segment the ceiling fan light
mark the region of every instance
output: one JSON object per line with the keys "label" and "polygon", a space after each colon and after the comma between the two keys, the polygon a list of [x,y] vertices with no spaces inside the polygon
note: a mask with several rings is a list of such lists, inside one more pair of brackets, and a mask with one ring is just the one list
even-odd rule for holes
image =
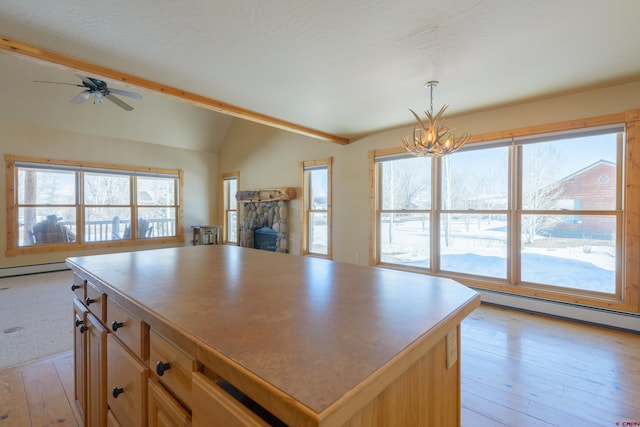
{"label": "ceiling fan light", "polygon": [[94,104],[100,104],[104,102],[104,97],[102,93],[100,92],[96,92],[94,96]]}

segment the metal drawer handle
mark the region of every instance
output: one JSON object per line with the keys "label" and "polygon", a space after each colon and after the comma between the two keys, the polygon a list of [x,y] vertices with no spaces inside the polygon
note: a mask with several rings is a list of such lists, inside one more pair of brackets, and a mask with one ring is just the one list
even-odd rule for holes
{"label": "metal drawer handle", "polygon": [[124,388],[114,387],[112,393],[112,394],[114,398],[118,398],[118,396],[124,392]]}
{"label": "metal drawer handle", "polygon": [[79,289],[83,287],[80,285],[72,284],[71,289],[72,291],[76,291],[74,290]]}
{"label": "metal drawer handle", "polygon": [[85,300],[86,305],[88,306],[97,301],[98,300],[94,299],[87,297]]}
{"label": "metal drawer handle", "polygon": [[113,332],[115,332],[120,328],[124,326],[125,325],[121,322],[118,322],[114,320],[111,325]]}
{"label": "metal drawer handle", "polygon": [[81,334],[82,333],[83,333],[89,329],[89,327],[87,326],[83,326],[85,325],[81,326],[79,330]]}
{"label": "metal drawer handle", "polygon": [[169,362],[165,362],[159,361],[156,364],[156,372],[159,376],[163,376],[165,372],[171,368],[171,366]]}

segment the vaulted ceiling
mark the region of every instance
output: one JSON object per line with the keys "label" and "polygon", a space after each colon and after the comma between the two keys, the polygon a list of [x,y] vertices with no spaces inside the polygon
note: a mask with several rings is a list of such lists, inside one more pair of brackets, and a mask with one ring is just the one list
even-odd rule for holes
{"label": "vaulted ceiling", "polygon": [[[180,0],[97,1],[93,0],[3,0],[0,4],[0,36],[25,43],[163,85],[196,94],[243,111],[251,112],[350,141],[382,130],[412,123],[409,107],[420,112],[429,108],[425,81],[437,79],[440,83],[434,92],[434,107],[449,103],[449,116],[640,79],[640,3],[636,0],[394,0],[306,0]],[[69,82],[76,78],[69,72]]]}

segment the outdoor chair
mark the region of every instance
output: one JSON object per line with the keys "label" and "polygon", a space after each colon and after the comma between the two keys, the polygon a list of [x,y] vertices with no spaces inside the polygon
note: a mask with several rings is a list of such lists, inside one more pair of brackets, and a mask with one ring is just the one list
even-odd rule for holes
{"label": "outdoor chair", "polygon": [[49,215],[46,219],[34,225],[32,231],[35,244],[63,243],[75,241],[75,234],[70,231],[66,226],[58,222],[58,217],[55,215]]}

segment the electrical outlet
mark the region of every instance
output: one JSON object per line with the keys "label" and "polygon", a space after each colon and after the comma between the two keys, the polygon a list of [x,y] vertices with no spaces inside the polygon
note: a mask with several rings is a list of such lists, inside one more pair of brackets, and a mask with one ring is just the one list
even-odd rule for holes
{"label": "electrical outlet", "polygon": [[447,370],[454,366],[457,361],[458,357],[458,347],[457,328],[452,329],[446,336],[446,364]]}
{"label": "electrical outlet", "polygon": [[360,257],[359,253],[356,253],[355,256],[355,261],[358,262],[360,261]]}

